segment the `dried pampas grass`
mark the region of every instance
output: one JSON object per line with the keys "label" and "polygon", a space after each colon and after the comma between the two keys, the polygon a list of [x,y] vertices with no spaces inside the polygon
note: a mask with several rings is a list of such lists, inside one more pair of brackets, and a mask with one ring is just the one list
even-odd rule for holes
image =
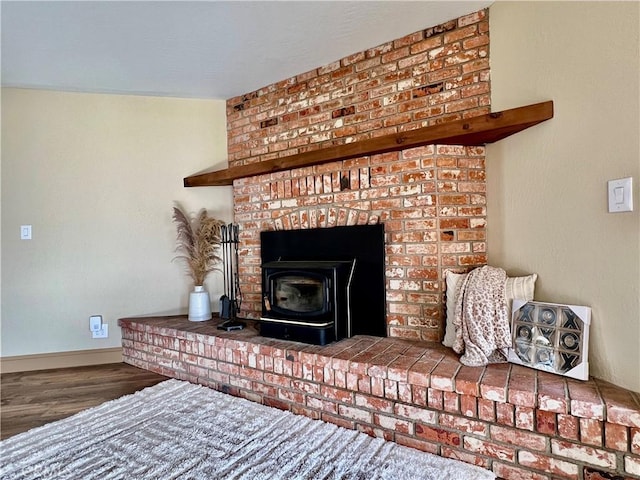
{"label": "dried pampas grass", "polygon": [[190,276],[196,286],[203,285],[206,277],[210,272],[216,269],[215,265],[221,262],[223,258],[219,256],[221,240],[221,227],[225,222],[209,217],[206,210],[202,209],[193,220],[178,206],[174,206],[173,213],[173,219],[177,227],[177,242],[176,251],[180,253],[173,259],[180,259],[185,261]]}

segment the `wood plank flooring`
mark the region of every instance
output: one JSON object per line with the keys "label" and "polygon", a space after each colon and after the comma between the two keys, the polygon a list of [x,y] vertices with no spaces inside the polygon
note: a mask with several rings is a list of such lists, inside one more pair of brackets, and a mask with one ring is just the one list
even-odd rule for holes
{"label": "wood plank flooring", "polygon": [[122,363],[103,365],[1,374],[0,379],[0,438],[3,439],[44,424],[70,416],[80,411],[123,396],[164,381],[167,377]]}

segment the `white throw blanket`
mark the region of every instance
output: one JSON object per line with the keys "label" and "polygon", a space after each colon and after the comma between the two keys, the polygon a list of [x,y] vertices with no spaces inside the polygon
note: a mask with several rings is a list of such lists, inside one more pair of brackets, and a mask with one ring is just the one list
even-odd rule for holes
{"label": "white throw blanket", "polygon": [[457,300],[454,321],[456,336],[453,348],[458,354],[463,354],[460,360],[464,365],[473,366],[481,366],[491,363],[505,362],[507,358],[507,350],[511,345],[510,329],[505,296],[506,273],[503,269],[487,266],[473,269],[459,285],[460,291],[456,296]]}

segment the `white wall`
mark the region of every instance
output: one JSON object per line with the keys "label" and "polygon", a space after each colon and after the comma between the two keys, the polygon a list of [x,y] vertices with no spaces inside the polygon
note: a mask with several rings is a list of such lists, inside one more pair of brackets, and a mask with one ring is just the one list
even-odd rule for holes
{"label": "white wall", "polygon": [[[536,293],[537,300],[592,306],[593,312],[590,347],[592,375],[640,392],[640,194],[640,71],[639,32],[640,4],[636,2],[495,2],[490,9],[492,109],[496,111],[551,99],[555,105],[555,118],[488,147],[487,153],[488,203],[488,253],[490,263],[502,266],[510,273],[538,272]],[[606,180],[633,176],[635,209],[632,213],[607,214]]]}
{"label": "white wall", "polygon": [[[184,189],[183,177],[226,161],[226,122],[224,101],[70,93],[4,88],[2,94],[2,314],[1,319],[2,357],[8,356],[116,347],[122,342],[116,319],[125,316],[185,312],[191,283],[180,264],[174,261],[175,229],[171,219],[173,202],[179,201],[192,213],[205,206],[212,215],[229,222],[232,218],[231,187]],[[91,314],[102,314],[111,331],[108,340],[92,340],[87,323]],[[18,228],[23,224],[33,225],[33,240],[21,242]],[[207,282],[213,298],[222,291],[221,279],[213,275]]]}

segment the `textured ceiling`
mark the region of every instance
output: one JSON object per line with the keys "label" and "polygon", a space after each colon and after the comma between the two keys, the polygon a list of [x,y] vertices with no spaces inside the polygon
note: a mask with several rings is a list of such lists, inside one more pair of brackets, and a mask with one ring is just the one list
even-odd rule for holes
{"label": "textured ceiling", "polygon": [[343,57],[484,8],[493,3],[488,1],[379,1],[369,2],[335,1],[296,2],[276,1],[201,1],[197,2],[151,1],[16,2],[1,1],[2,37],[2,86],[78,91],[225,99],[242,94],[337,60]]}

